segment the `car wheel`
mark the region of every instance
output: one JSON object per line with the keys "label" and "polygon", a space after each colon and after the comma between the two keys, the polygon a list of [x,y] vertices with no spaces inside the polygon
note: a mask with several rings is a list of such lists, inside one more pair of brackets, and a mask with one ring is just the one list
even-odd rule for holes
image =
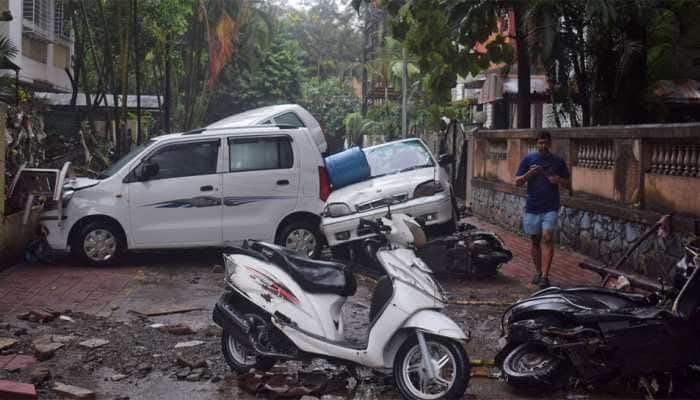
{"label": "car wheel", "polygon": [[114,224],[107,221],[93,221],[80,228],[71,244],[71,249],[74,255],[80,259],[85,263],[95,266],[105,266],[114,264],[118,259],[125,248],[125,244],[120,231]]}
{"label": "car wheel", "polygon": [[276,240],[277,244],[304,255],[310,258],[318,258],[321,253],[321,247],[323,239],[318,226],[309,221],[299,220],[288,223],[280,232]]}

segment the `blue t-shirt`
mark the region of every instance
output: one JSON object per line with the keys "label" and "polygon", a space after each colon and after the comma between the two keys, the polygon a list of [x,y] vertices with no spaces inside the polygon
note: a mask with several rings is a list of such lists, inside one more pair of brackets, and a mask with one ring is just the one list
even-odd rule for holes
{"label": "blue t-shirt", "polygon": [[527,189],[526,212],[539,214],[559,210],[560,204],[559,185],[550,183],[547,176],[557,175],[565,179],[569,179],[569,172],[565,162],[562,158],[550,153],[542,157],[537,151],[524,157],[519,164],[516,176],[522,176],[529,170],[532,165],[540,165],[544,168],[541,174],[531,176],[527,182]]}

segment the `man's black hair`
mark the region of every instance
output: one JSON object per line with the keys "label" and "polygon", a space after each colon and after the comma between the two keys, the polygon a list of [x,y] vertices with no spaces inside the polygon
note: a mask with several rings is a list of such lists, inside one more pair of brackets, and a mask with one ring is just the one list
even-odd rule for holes
{"label": "man's black hair", "polygon": [[551,139],[551,134],[547,131],[540,131],[538,134],[537,138],[538,142],[540,140],[547,140],[551,142],[552,138]]}

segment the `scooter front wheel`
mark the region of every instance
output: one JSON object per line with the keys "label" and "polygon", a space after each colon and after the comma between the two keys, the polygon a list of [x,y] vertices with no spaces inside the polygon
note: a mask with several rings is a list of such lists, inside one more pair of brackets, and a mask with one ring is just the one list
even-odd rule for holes
{"label": "scooter front wheel", "polygon": [[402,344],[398,351],[394,364],[394,376],[399,390],[403,398],[417,400],[429,400],[462,398],[469,382],[470,374],[470,366],[468,357],[461,343],[456,341],[441,337],[425,335],[425,339],[432,366],[436,377],[430,378],[424,367],[423,356],[417,340],[414,336]]}
{"label": "scooter front wheel", "polygon": [[526,342],[516,347],[505,357],[502,367],[503,372],[508,383],[515,388],[550,385],[555,381],[562,369],[563,365],[562,360],[549,352],[543,343],[531,342]]}
{"label": "scooter front wheel", "polygon": [[225,331],[224,330],[221,344],[224,357],[231,369],[238,373],[246,373],[253,369],[265,371],[273,367],[276,363],[276,359],[268,358],[258,357],[253,349],[248,348],[235,338],[235,336]]}

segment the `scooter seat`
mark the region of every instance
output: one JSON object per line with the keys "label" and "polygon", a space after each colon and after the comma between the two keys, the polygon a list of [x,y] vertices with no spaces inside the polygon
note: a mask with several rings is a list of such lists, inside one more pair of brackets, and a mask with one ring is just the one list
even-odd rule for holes
{"label": "scooter seat", "polygon": [[260,252],[291,275],[301,288],[311,293],[324,294],[334,294],[347,297],[356,294],[357,284],[354,276],[347,266],[341,263],[312,260],[283,247],[263,242],[255,242],[250,246],[254,250]]}

